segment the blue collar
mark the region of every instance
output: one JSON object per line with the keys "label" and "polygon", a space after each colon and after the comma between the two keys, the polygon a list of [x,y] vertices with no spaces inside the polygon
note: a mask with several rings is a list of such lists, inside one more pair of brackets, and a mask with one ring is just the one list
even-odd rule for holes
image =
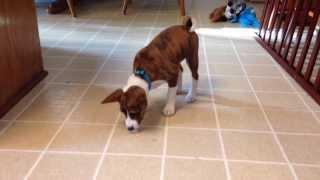
{"label": "blue collar", "polygon": [[149,90],[151,89],[151,80],[149,76],[145,71],[144,69],[139,68],[135,70],[134,74],[147,82]]}

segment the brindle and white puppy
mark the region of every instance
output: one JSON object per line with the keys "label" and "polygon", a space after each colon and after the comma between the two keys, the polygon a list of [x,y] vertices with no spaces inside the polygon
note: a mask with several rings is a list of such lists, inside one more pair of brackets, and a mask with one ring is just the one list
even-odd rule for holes
{"label": "brindle and white puppy", "polygon": [[192,85],[186,97],[186,101],[190,103],[196,100],[198,81],[198,53],[199,39],[196,33],[192,31],[193,23],[190,17],[185,17],[182,25],[178,25],[170,27],[163,31],[153,39],[149,45],[139,51],[135,57],[133,68],[133,73],[129,78],[126,86],[121,89],[118,89],[106,98],[102,103],[119,102],[121,110],[126,117],[125,123],[127,128],[130,132],[135,132],[138,130],[148,105],[147,98],[150,89],[156,88],[159,84],[159,82],[165,82],[168,84],[169,88],[167,96],[167,102],[163,110],[163,114],[167,116],[173,115],[175,112],[175,106],[176,94],[182,91],[182,71],[181,62],[186,59],[187,64],[191,71],[192,77]]}

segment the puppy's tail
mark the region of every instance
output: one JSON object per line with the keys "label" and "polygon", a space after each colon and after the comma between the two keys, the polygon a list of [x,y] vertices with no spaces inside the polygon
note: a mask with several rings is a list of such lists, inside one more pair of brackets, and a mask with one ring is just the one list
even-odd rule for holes
{"label": "puppy's tail", "polygon": [[183,24],[187,29],[189,32],[194,32],[195,30],[195,20],[188,16],[184,16],[183,20]]}

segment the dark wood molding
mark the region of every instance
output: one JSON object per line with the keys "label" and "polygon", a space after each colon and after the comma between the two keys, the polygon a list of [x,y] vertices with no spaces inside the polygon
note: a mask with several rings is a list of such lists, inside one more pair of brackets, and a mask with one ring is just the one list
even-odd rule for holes
{"label": "dark wood molding", "polygon": [[319,104],[320,104],[320,97],[318,92],[316,91],[315,90],[312,84],[305,80],[304,77],[296,73],[296,71],[288,65],[289,64],[285,62],[282,57],[277,54],[271,47],[267,46],[263,40],[261,39],[262,38],[256,37],[256,41],[266,50],[267,50],[270,55],[279,63],[282,68],[286,70],[291,76],[307,93]]}
{"label": "dark wood molding", "polygon": [[2,117],[12,108],[26,95],[40,82],[48,75],[48,73],[47,71],[43,71],[38,74],[34,76],[34,78],[23,87],[15,94],[10,98],[8,100],[4,105],[0,106],[0,118]]}
{"label": "dark wood molding", "polygon": [[26,0],[22,1],[18,0],[1,0],[0,5],[0,16],[4,20],[0,22],[0,48],[1,52],[0,59],[0,117],[11,108],[15,104],[41,80],[48,74],[45,70],[44,72],[42,59],[36,11],[34,0]]}

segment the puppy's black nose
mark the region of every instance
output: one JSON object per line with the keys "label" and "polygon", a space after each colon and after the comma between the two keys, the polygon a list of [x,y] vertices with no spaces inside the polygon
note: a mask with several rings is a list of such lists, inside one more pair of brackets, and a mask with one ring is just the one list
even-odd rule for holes
{"label": "puppy's black nose", "polygon": [[230,13],[233,14],[235,13],[235,10],[234,9],[230,9]]}
{"label": "puppy's black nose", "polygon": [[134,127],[128,127],[128,131],[133,131],[134,129]]}

